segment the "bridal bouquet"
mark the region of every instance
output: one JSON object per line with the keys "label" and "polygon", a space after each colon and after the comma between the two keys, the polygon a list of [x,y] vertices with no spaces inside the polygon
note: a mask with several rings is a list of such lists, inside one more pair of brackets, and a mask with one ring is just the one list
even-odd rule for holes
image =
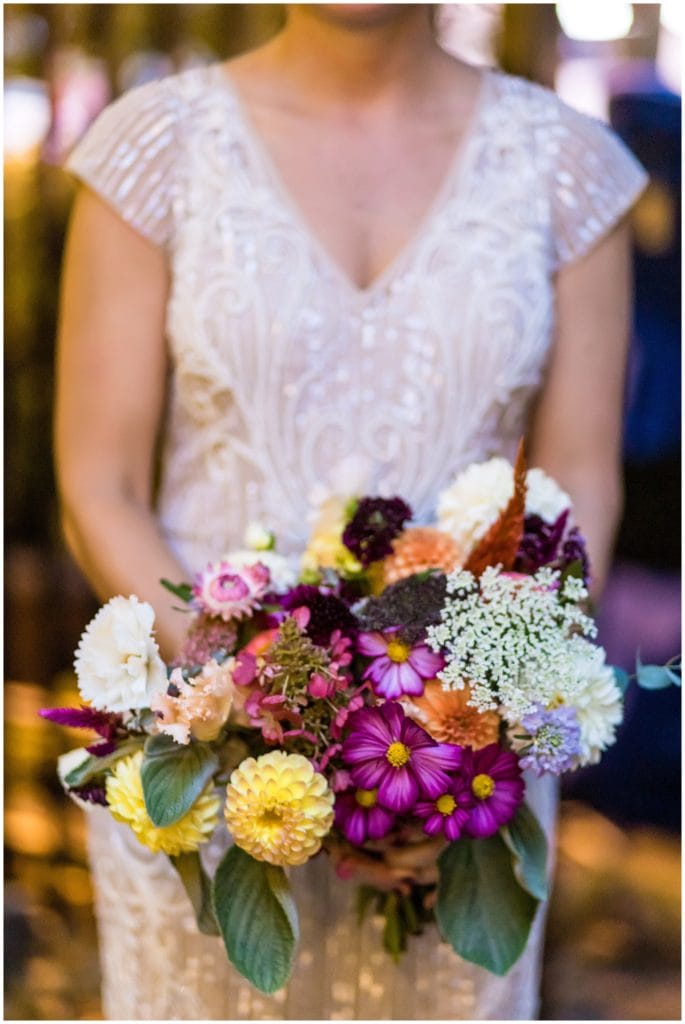
{"label": "bridal bouquet", "polygon": [[[193,585],[164,583],[185,603],[191,626],[175,664],[164,666],[154,639],[152,608],[135,597],[115,597],[97,613],[81,638],[75,664],[83,706],[41,712],[53,722],[95,730],[99,740],[62,758],[61,777],[68,791],[79,801],[103,805],[149,849],[167,854],[186,887],[202,931],[222,935],[230,962],[258,988],[271,993],[288,981],[298,935],[297,910],[286,873],[326,850],[343,877],[361,862],[373,866],[401,850],[432,867],[389,889],[364,886],[359,891],[359,915],[372,908],[385,917],[384,945],[396,957],[406,947],[408,935],[436,926],[459,955],[504,975],[523,951],[536,907],[547,896],[546,837],[528,804],[524,773],[557,775],[598,761],[621,720],[627,675],[607,665],[587,609],[588,561],[568,496],[538,468],[527,471],[521,451],[515,466],[500,457],[468,468],[439,497],[434,525],[411,525],[411,510],[401,498],[329,499],[322,507],[297,575],[265,530],[251,530],[251,548],[230,553],[199,573]],[[233,840],[213,874],[200,853],[220,828]],[[638,681],[653,688],[677,680],[677,670],[638,665]]]}

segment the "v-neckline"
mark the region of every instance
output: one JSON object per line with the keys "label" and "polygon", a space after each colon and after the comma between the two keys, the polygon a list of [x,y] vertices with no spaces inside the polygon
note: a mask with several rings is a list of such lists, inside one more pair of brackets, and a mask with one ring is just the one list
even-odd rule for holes
{"label": "v-neckline", "polygon": [[491,90],[492,69],[485,67],[481,70],[477,96],[466,128],[450,160],[437,190],[409,236],[382,270],[363,287],[358,285],[330,252],[321,240],[283,177],[267,144],[255,126],[251,113],[224,63],[218,62],[209,66],[215,81],[232,99],[245,131],[262,165],[271,186],[291,218],[321,263],[357,301],[366,302],[385,287],[411,257],[433,225],[450,192],[455,191],[467,172]]}

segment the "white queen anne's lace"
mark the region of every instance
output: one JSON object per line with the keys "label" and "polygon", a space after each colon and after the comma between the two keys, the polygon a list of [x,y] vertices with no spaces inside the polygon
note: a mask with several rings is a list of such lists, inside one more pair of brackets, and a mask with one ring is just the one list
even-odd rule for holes
{"label": "white queen anne's lace", "polygon": [[559,592],[559,572],[543,568],[531,577],[508,576],[496,568],[487,568],[478,581],[470,572],[459,570],[447,577],[448,599],[442,611],[440,624],[429,628],[427,643],[433,649],[445,653],[447,664],[439,676],[447,689],[461,689],[468,683],[471,689],[471,703],[482,711],[499,707],[508,721],[516,721],[539,704],[547,704],[560,694],[571,703],[581,683],[577,670],[578,645],[586,642],[581,638],[596,636],[595,623],[573,602],[568,600],[566,590]]}

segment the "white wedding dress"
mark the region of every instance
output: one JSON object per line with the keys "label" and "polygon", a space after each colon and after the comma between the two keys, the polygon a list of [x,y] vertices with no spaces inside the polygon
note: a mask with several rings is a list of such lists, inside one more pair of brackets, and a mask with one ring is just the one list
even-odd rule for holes
{"label": "white wedding dress", "polygon": [[[308,495],[317,484],[335,490],[341,463],[352,454],[367,467],[369,493],[402,494],[422,521],[430,518],[437,492],[466,464],[500,453],[512,456],[543,373],[554,330],[554,273],[561,265],[581,257],[626,211],[645,183],[644,171],[606,127],[569,109],[551,92],[516,78],[488,71],[470,130],[417,234],[369,288],[356,288],[317,242],[288,194],[221,64],[177,74],[130,92],[105,110],[72,154],[66,166],[105,198],[139,232],[166,250],[172,274],[166,333],[172,367],[157,513],[165,536],[190,574],[242,542],[245,524],[256,519],[276,530],[282,550],[295,551],[307,538]],[[541,907],[525,954],[503,980],[459,959],[433,930],[414,940],[399,967],[382,951],[378,919],[357,928],[353,884],[336,880],[324,855],[292,873],[303,931],[290,985],[271,998],[258,993],[227,964],[221,940],[200,936],[181,884],[164,857],[153,855],[101,808],[90,814],[90,846],[97,905],[106,1015],[115,1019],[526,1019],[536,1017],[544,915]],[[555,781],[530,781],[529,798],[552,841],[556,811]]]}

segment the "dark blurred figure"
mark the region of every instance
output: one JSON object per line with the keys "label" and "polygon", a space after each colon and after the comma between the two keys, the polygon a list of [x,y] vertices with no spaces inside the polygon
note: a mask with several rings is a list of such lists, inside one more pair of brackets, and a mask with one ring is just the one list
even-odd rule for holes
{"label": "dark blurred figure", "polygon": [[[649,171],[652,182],[634,212],[635,244],[635,297],[634,328],[629,362],[624,446],[625,510],[616,548],[616,565],[605,593],[600,619],[600,640],[607,649],[608,661],[633,672],[637,647],[644,663],[662,663],[680,652],[681,461],[680,456],[681,365],[681,99],[653,78],[643,78],[615,94],[611,106],[611,124]],[[633,685],[628,695],[625,720],[616,746],[607,752],[599,766],[567,778],[566,794],[586,800],[619,823],[647,823],[678,831],[680,821],[680,691],[674,687],[660,692],[644,692]]]}

